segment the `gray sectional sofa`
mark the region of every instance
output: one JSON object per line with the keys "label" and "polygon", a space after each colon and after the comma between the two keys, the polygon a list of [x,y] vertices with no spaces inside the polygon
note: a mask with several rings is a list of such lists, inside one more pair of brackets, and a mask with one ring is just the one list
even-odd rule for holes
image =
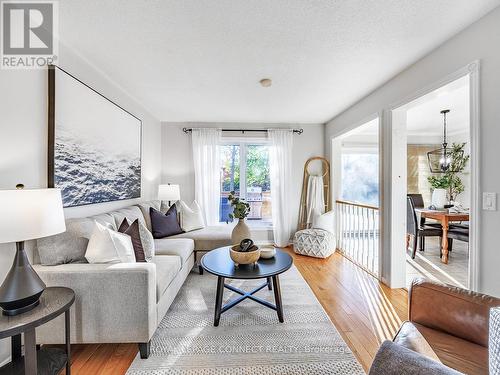
{"label": "gray sectional sofa", "polygon": [[[82,261],[95,221],[117,228],[125,216],[130,220],[140,219],[151,231],[151,223],[149,217],[149,207],[160,208],[160,201],[151,201],[119,210],[91,217],[67,220],[67,232],[38,240],[32,256],[33,267],[48,286],[64,286],[74,289],[77,299],[71,310],[71,343],[138,343],[142,358],[149,356],[149,341],[196,262],[196,251],[207,251],[230,244],[231,226],[211,227],[162,239],[155,239],[155,255],[150,263],[89,264]],[[55,344],[64,343],[64,318],[60,317],[37,329],[37,342],[43,344]],[[63,263],[56,265],[44,265],[43,263]]]}

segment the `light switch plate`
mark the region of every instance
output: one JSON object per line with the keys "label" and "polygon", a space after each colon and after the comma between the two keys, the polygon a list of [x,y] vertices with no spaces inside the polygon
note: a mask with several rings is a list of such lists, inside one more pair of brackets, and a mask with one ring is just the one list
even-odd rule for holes
{"label": "light switch plate", "polygon": [[492,192],[483,192],[483,210],[487,210],[496,211],[496,193]]}

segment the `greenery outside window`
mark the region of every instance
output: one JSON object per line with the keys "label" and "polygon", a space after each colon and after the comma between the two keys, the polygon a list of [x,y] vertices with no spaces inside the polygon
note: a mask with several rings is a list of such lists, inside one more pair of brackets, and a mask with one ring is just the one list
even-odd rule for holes
{"label": "greenery outside window", "polygon": [[250,213],[247,219],[248,224],[255,227],[272,227],[272,213],[269,160],[269,152],[267,144],[261,140],[257,142],[254,140],[247,140],[241,141],[228,141],[220,146],[221,172],[220,222],[226,222],[231,211],[230,205],[227,199],[230,191],[235,191],[236,196],[246,200],[250,205]]}

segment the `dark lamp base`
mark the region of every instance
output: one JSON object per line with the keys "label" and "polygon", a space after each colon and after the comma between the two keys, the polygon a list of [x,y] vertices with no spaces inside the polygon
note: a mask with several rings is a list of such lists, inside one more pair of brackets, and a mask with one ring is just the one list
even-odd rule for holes
{"label": "dark lamp base", "polygon": [[21,314],[31,310],[37,306],[39,305],[39,297],[37,297],[36,301],[28,305],[25,305],[21,307],[9,309],[5,308],[2,307],[2,314],[6,316],[13,316]]}
{"label": "dark lamp base", "polygon": [[34,270],[29,262],[28,258],[24,249],[24,242],[16,242],[17,251],[11,268],[0,288],[0,305],[3,315],[12,316],[24,313],[36,307],[39,303],[39,299],[46,286]]}

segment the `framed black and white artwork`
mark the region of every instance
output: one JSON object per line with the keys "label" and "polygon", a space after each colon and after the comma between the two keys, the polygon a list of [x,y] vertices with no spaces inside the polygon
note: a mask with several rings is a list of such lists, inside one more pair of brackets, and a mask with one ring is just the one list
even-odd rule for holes
{"label": "framed black and white artwork", "polygon": [[48,91],[48,121],[49,125],[48,148],[48,186],[61,189],[64,207],[70,207],[137,198],[141,197],[141,144],[142,124],[141,120],[72,75],[57,66],[50,66],[49,70]]}

